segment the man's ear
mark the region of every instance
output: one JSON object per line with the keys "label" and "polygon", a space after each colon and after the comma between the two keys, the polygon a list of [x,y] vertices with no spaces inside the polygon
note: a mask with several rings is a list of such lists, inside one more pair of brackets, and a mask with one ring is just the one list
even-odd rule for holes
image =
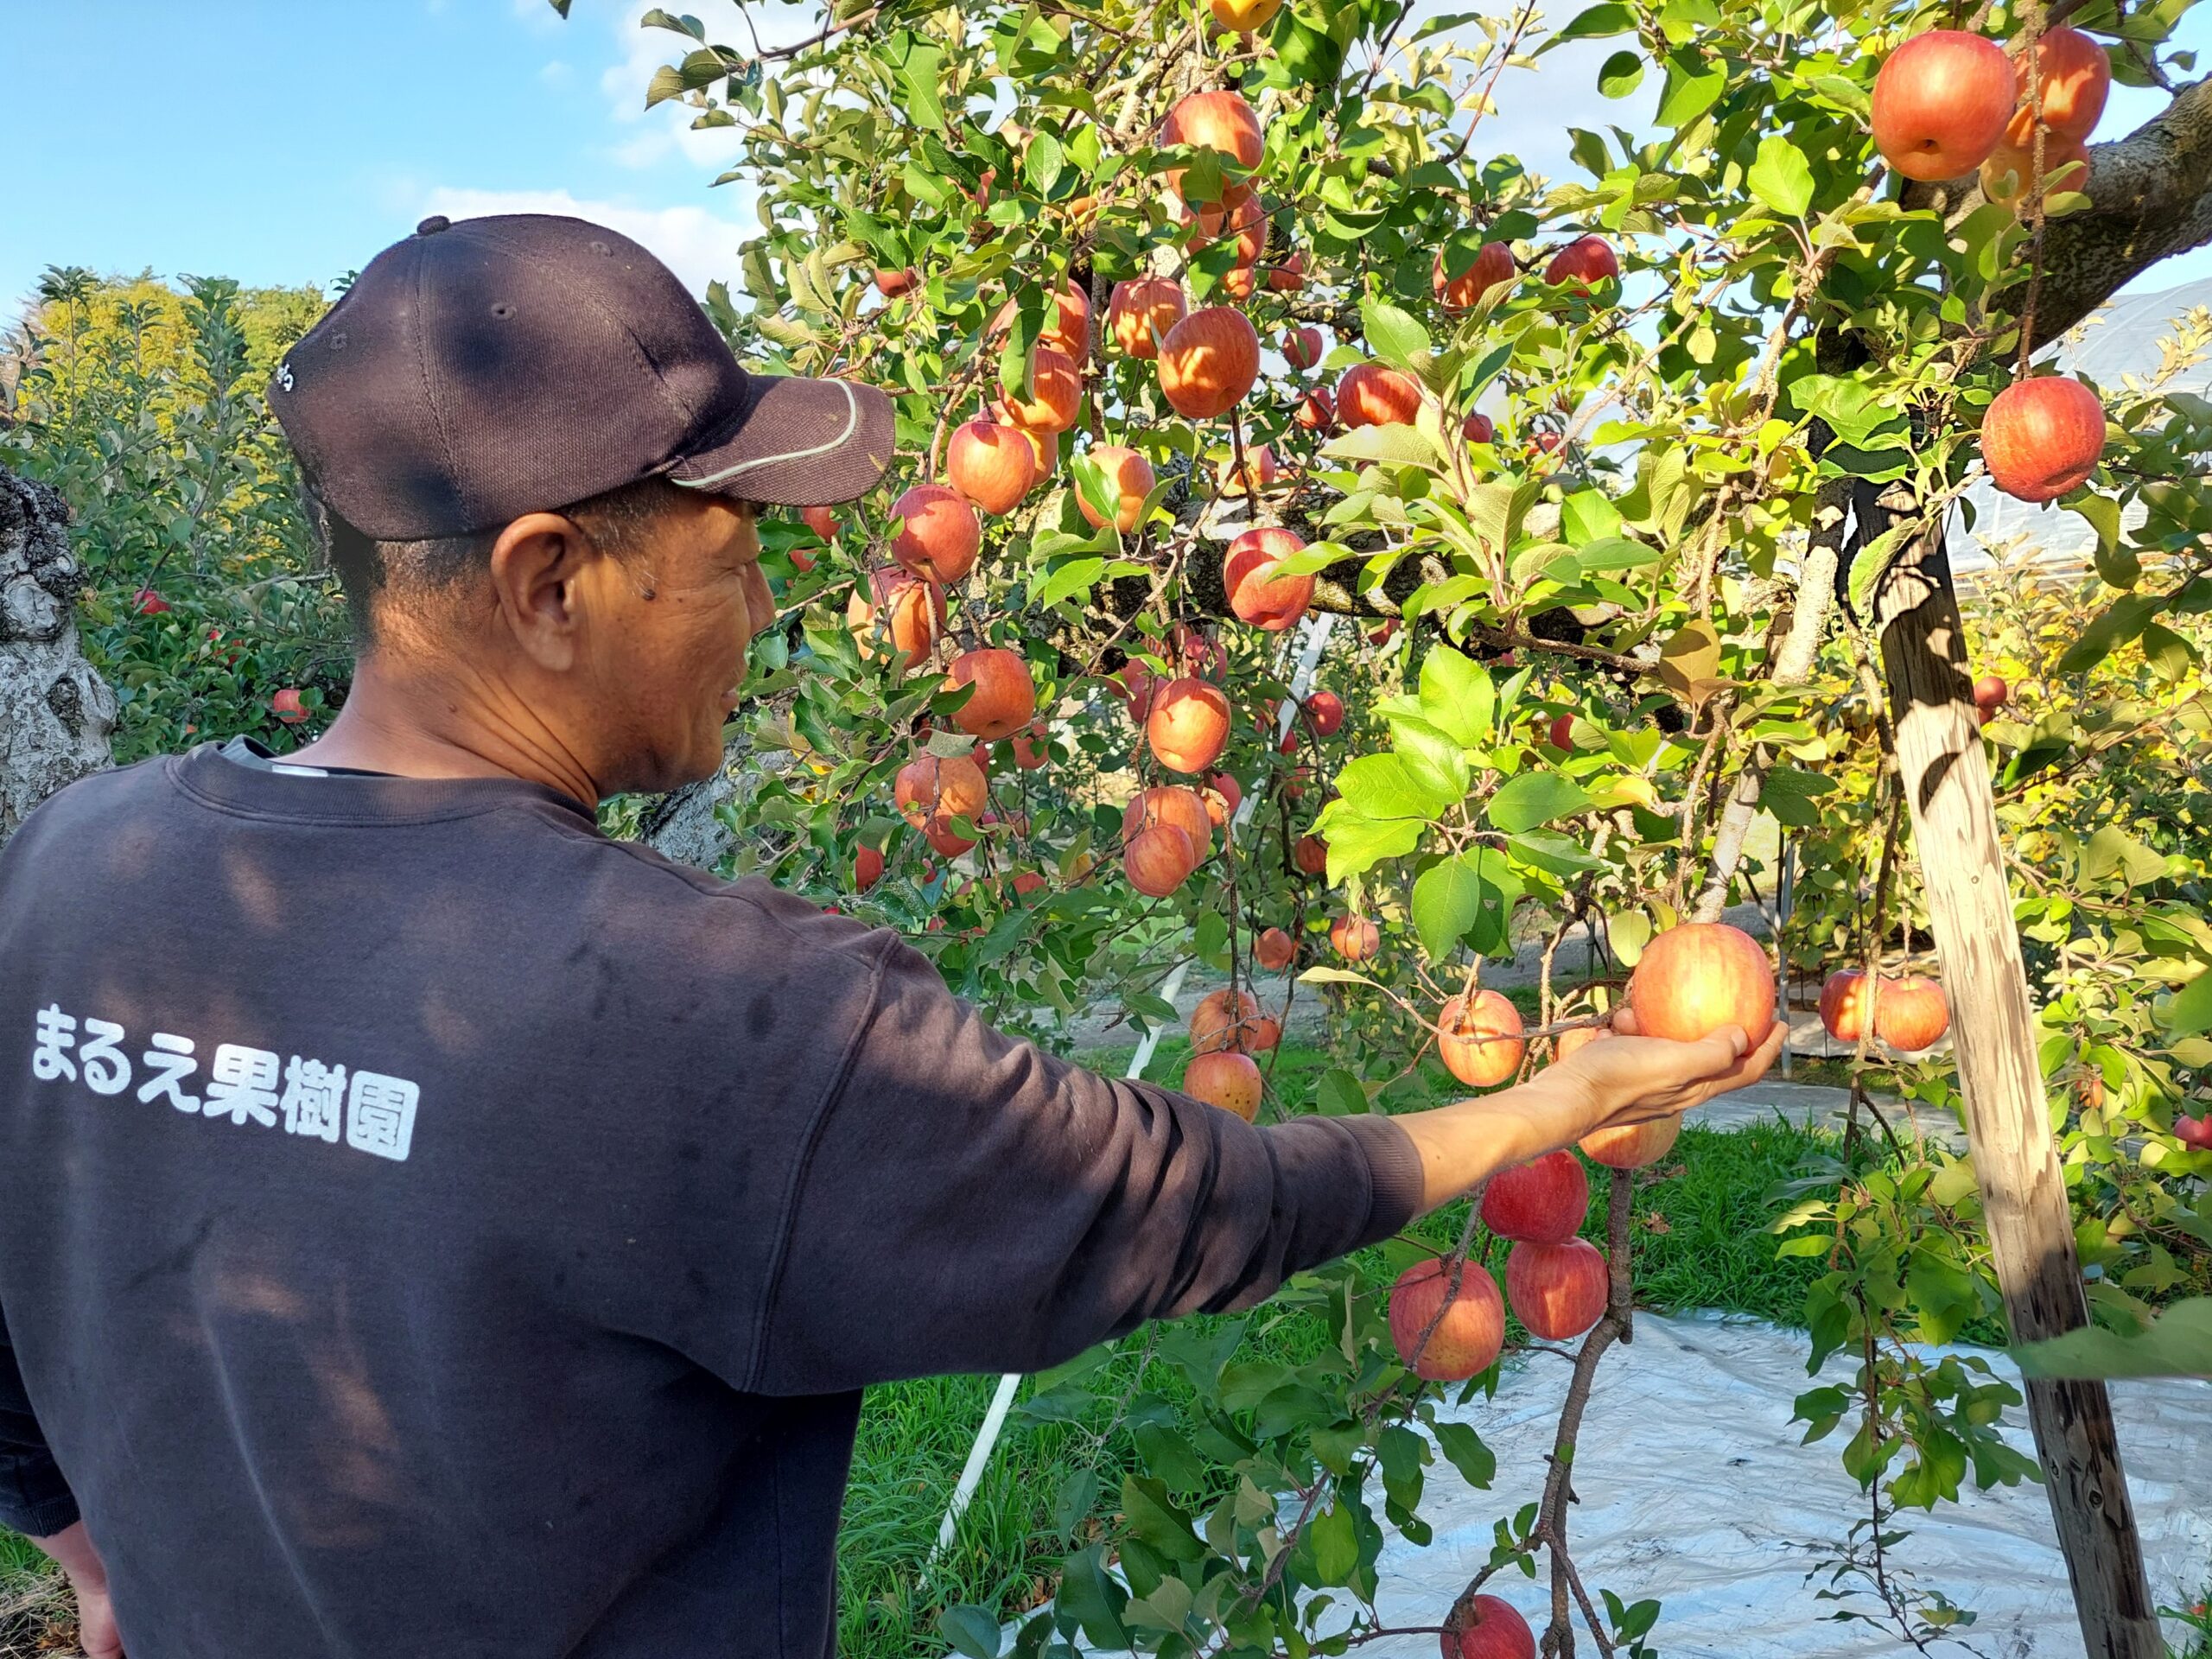
{"label": "man's ear", "polygon": [[582,575],[587,568],[603,556],[573,520],[556,513],[539,512],[524,515],[508,524],[495,541],[490,558],[492,584],[499,618],[520,647],[539,668],[556,672],[567,671],[575,662],[581,626]]}

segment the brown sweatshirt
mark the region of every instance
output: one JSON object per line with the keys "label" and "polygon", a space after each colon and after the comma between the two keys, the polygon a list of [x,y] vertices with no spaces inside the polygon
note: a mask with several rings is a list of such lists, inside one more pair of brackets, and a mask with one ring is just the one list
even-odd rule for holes
{"label": "brown sweatshirt", "polygon": [[45,1535],[82,1514],[110,1563],[117,1613],[132,1659],[822,1656],[834,1649],[836,1529],[863,1385],[919,1374],[1040,1369],[1149,1319],[1254,1304],[1287,1276],[1396,1230],[1417,1206],[1419,1161],[1406,1135],[1384,1119],[1311,1119],[1262,1129],[1166,1090],[1104,1079],[991,1030],[895,934],[828,915],[756,880],[728,884],[603,836],[576,803],[523,781],[286,775],[207,747],[79,782],[39,810],[0,854],[0,1524]]}

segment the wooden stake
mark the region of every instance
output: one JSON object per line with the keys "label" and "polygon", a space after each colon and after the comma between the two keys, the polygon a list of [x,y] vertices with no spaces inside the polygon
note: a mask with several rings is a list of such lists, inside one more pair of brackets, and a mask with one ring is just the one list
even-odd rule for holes
{"label": "wooden stake", "polygon": [[[1988,1236],[2013,1341],[2040,1340],[2088,1323],[2065,1187],[2043,1090],[2033,1017],[1958,609],[1940,522],[1892,564],[1874,594],[1882,654],[1917,856],[1952,1016],[1951,1030]],[[2101,1381],[2027,1381],[2027,1408],[2088,1656],[2095,1659],[2163,1659],[2165,1650],[2148,1588],[2106,1388]]]}

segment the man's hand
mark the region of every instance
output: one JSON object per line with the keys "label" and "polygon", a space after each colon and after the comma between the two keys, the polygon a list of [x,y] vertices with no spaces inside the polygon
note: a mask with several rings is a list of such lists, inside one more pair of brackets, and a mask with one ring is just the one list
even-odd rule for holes
{"label": "man's hand", "polygon": [[1633,1016],[1624,1008],[1596,1040],[1516,1088],[1395,1119],[1415,1142],[1424,1170],[1424,1209],[1434,1208],[1463,1194],[1491,1174],[1577,1141],[1599,1128],[1626,1126],[1681,1112],[1764,1075],[1777,1056],[1785,1033],[1779,1023],[1757,1049],[1747,1052],[1745,1033],[1732,1026],[1699,1042],[1685,1043],[1638,1035]]}
{"label": "man's hand", "polygon": [[80,1520],[57,1534],[31,1541],[60,1566],[70,1582],[78,1603],[80,1647],[86,1659],[124,1659],[124,1651],[110,1600],[105,1565]]}
{"label": "man's hand", "polygon": [[1611,1027],[1598,1028],[1599,1038],[1541,1076],[1560,1088],[1582,1090],[1585,1128],[1569,1138],[1576,1140],[1599,1128],[1624,1127],[1681,1113],[1715,1096],[1754,1083],[1773,1065],[1787,1032],[1778,1021],[1756,1051],[1749,1051],[1745,1032],[1732,1025],[1695,1043],[1639,1036],[1634,1014],[1624,1007],[1614,1014]]}

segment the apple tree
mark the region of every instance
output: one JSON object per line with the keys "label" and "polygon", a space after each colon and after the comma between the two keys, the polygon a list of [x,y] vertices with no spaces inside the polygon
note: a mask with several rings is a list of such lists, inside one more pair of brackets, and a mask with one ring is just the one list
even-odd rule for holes
{"label": "apple tree", "polygon": [[[1912,1346],[1998,1318],[2021,1338],[2131,1319],[2205,1281],[2212,1241],[2201,1077],[2212,1055],[2212,933],[2202,923],[2209,404],[2180,387],[2207,341],[2184,330],[2163,375],[2109,388],[2041,372],[2033,357],[2136,272],[2212,232],[2204,84],[2176,86],[2178,4],[1982,7],[1601,0],[1571,12],[1418,16],[1396,0],[1089,0],[940,8],[839,1],[795,41],[764,45],[747,16],[647,16],[672,48],[645,94],[721,130],[760,224],[709,306],[742,354],[800,372],[865,377],[899,397],[899,462],[873,498],[769,527],[783,624],[758,641],[736,858],[912,931],[955,984],[1002,1021],[1044,1026],[1109,996],[1140,1026],[1175,1018],[1161,992],[1192,962],[1224,981],[1193,1018],[1190,1091],[1243,1115],[1388,1110],[1437,1084],[1496,1085],[1548,1060],[1623,995],[1765,1015],[1764,953],[1700,929],[1777,877],[1751,831],[1777,821],[1805,870],[1800,918],[1771,947],[1790,974],[1865,971],[1853,1132],[1780,1247],[1824,1262],[1808,1315],[1814,1353],[1860,1356],[1857,1384],[1799,1401],[1815,1433],[1839,1430],[1871,1508],[1844,1560],[1901,1638],[1931,1640],[1959,1610],[1900,1589],[1881,1563],[1893,1516],[1992,1482],[2045,1478],[2093,1651],[2159,1650],[2101,1386],[2031,1382],[2038,1460],[2011,1453],[1991,1425],[2014,1391],[1987,1369]],[[1643,1652],[1666,1586],[1586,1584],[1569,1539],[1572,1455],[1593,1369],[1633,1332],[1633,1192],[1656,1140],[1499,1178],[1445,1254],[1401,1244],[1387,1294],[1340,1268],[1283,1294],[1326,1319],[1332,1345],[1300,1366],[1243,1354],[1241,1326],[1154,1333],[1116,1418],[1130,1454],[1074,1473],[1056,1500],[1067,1553],[1052,1607],[1020,1625],[1019,1652],[1335,1652],[1385,1632],[1373,1600],[1386,1526],[1418,1544],[1439,1464],[1501,1496],[1495,1553],[1461,1598],[1419,1627],[1461,1656],[1529,1651],[1535,1637],[1499,1591],[1536,1578],[1544,1651]],[[1945,545],[1981,478],[2077,512],[2096,536],[2094,584],[2023,579],[1965,623]],[[1649,128],[1573,130],[1571,176],[1546,179],[1486,141],[1500,83],[1559,74],[1556,48],[1604,41],[1600,94],[1656,93]],[[1580,1342],[1549,1471],[1502,1470],[1449,1402],[1494,1386],[1508,1304],[1528,1341]],[[1281,1020],[1300,993],[1328,1003],[1336,1064],[1307,1098],[1274,1086]],[[2171,93],[2159,117],[2118,143],[2088,143],[2112,80]],[[1967,1123],[1971,1155],[1900,1135],[1879,1100],[1897,1092]],[[1481,984],[1484,963],[1542,942],[1535,1021]],[[963,1652],[997,1652],[999,1610],[950,1609],[944,1630]],[[1604,1249],[1568,1247],[1593,1168],[1605,1186]],[[1033,1408],[1097,1387],[1096,1356],[1046,1380]],[[1570,938],[1596,942],[1595,976],[1553,973]]]}

